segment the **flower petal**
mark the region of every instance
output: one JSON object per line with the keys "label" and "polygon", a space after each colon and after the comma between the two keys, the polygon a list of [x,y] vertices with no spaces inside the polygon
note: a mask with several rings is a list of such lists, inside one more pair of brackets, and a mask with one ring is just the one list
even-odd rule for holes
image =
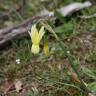
{"label": "flower petal", "polygon": [[33,25],[31,29],[31,35],[30,33],[32,40],[33,44],[39,44],[39,35],[38,31],[36,27],[36,25]]}
{"label": "flower petal", "polygon": [[40,41],[45,33],[44,28],[44,26],[42,26],[39,31],[39,41]]}

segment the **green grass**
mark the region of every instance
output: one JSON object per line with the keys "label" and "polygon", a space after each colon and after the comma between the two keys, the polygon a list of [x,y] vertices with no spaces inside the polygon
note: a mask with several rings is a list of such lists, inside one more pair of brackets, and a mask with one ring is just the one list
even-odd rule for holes
{"label": "green grass", "polygon": [[[15,41],[11,41],[11,45],[9,46],[7,50],[2,51],[0,55],[0,85],[1,86],[3,86],[2,80],[3,82],[7,78],[13,80],[13,81],[18,78],[20,80],[21,80],[25,87],[27,84],[28,86],[29,87],[25,88],[26,92],[25,91],[26,96],[86,96],[82,91],[80,84],[78,81],[78,78],[75,78],[74,75],[75,74],[71,67],[70,68],[69,62],[65,55],[63,51],[56,40],[55,40],[51,34],[47,34],[48,36],[48,42],[50,50],[50,56],[48,57],[45,56],[43,51],[41,48],[41,52],[38,56],[34,56],[31,52],[30,50],[31,46],[31,40],[29,37],[18,39],[13,40]],[[76,57],[75,63],[80,63],[80,65],[76,65],[74,66],[80,69],[77,69],[80,74],[80,76],[95,95],[96,91],[96,73],[95,69],[96,59],[96,31],[95,33],[96,27],[96,18],[92,18],[87,20],[85,19],[83,20],[77,17],[80,15],[90,15],[94,13],[95,13],[96,8],[94,5],[93,7],[79,11],[81,12],[77,14],[73,14],[72,16],[64,18],[64,23],[61,22],[59,17],[57,18],[59,18],[54,24],[50,22],[52,24],[53,24],[54,28],[53,28],[57,34],[61,39],[65,45],[69,48],[71,53]],[[31,16],[39,11],[42,7],[40,8],[34,7],[35,5],[34,4],[37,4],[36,6],[39,6],[38,5],[35,0],[33,5],[31,0],[23,7],[25,7],[24,11],[18,14],[15,13],[14,17],[10,17],[12,18],[8,21],[12,20],[16,22],[22,21],[22,20]],[[57,3],[59,7],[63,5],[70,3],[68,2],[73,2],[73,0],[67,0],[65,1],[61,0],[56,2],[59,2]],[[15,3],[12,1],[7,1],[6,6],[12,5]],[[7,95],[12,96],[16,96],[16,91],[15,92],[11,92]],[[50,4],[52,0],[46,0],[48,1],[43,4]],[[20,59],[20,64],[16,64],[16,59]],[[0,86],[0,94],[3,91]],[[55,1],[55,7],[52,8],[54,8],[57,6]],[[80,0],[74,0],[77,1],[82,1]],[[16,4],[20,3],[21,2],[17,2]],[[20,19],[21,16],[23,19]],[[42,47],[42,43],[40,46]],[[54,6],[54,1],[53,4]],[[90,38],[87,37],[89,36]]]}

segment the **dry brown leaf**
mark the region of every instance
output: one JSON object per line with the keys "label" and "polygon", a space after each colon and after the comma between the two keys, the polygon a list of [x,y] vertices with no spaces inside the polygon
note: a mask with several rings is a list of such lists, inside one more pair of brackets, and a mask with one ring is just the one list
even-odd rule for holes
{"label": "dry brown leaf", "polygon": [[16,94],[16,96],[27,96],[27,94],[25,93],[27,93],[25,88],[24,90],[23,88],[22,92]]}
{"label": "dry brown leaf", "polygon": [[[5,82],[4,81],[0,87],[0,91],[1,91],[5,94],[6,94],[10,91],[14,89],[14,85],[12,80],[8,79],[6,79]],[[0,96],[1,96],[1,95],[0,94]]]}
{"label": "dry brown leaf", "polygon": [[80,81],[76,73],[75,74],[70,66],[68,69],[69,70],[68,74],[71,76],[71,80],[75,83],[80,83]]}
{"label": "dry brown leaf", "polygon": [[37,88],[38,86],[36,82],[32,82],[31,85],[32,86],[31,89],[32,89],[34,93],[38,93],[38,89]]}
{"label": "dry brown leaf", "polygon": [[17,79],[16,79],[14,83],[16,91],[19,92],[22,90],[22,85],[23,85],[21,81]]}
{"label": "dry brown leaf", "polygon": [[80,83],[80,81],[75,73],[72,73],[71,76],[72,81],[76,83]]}

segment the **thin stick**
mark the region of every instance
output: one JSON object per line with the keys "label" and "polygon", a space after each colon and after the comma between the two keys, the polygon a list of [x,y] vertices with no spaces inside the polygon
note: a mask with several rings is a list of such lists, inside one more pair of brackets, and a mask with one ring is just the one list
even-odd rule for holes
{"label": "thin stick", "polygon": [[80,18],[84,19],[88,19],[96,17],[96,13],[93,14],[88,16],[85,15],[81,16],[77,16]]}

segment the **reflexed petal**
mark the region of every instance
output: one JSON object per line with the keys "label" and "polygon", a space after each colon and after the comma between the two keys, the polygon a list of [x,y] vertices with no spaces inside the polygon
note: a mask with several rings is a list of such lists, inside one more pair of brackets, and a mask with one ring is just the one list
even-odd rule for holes
{"label": "reflexed petal", "polygon": [[31,31],[33,35],[33,32],[37,31],[38,33],[38,30],[36,28],[36,24],[34,24],[33,26],[32,24]]}
{"label": "reflexed petal", "polygon": [[41,40],[45,32],[44,30],[44,26],[43,25],[40,29],[39,34],[39,42]]}
{"label": "reflexed petal", "polygon": [[39,36],[37,28],[36,30],[36,25],[33,25],[31,29],[31,36],[33,44],[37,44],[35,45],[39,44]]}
{"label": "reflexed petal", "polygon": [[35,45],[33,44],[31,48],[31,52],[35,54],[38,54],[40,50],[39,45]]}

